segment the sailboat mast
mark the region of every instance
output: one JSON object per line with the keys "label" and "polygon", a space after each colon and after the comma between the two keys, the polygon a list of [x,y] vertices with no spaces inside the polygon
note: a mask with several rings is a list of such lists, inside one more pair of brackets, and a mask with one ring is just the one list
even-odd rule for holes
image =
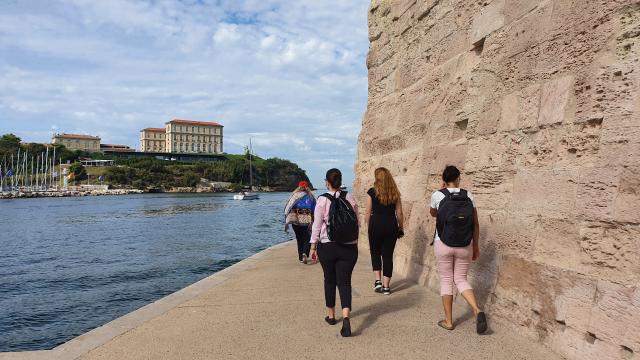
{"label": "sailboat mast", "polygon": [[249,155],[250,155],[249,161],[250,169],[250,191],[253,191],[252,171],[252,142],[250,137]]}

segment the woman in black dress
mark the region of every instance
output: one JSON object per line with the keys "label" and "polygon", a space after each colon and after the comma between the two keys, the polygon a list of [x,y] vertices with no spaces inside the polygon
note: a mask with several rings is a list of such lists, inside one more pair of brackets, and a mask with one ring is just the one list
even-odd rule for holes
{"label": "woman in black dress", "polygon": [[401,196],[394,179],[388,169],[382,167],[375,170],[375,184],[367,193],[365,216],[365,222],[368,226],[368,232],[373,271],[375,276],[374,291],[390,295],[390,282],[393,270],[393,253],[395,248],[396,240],[404,235]]}

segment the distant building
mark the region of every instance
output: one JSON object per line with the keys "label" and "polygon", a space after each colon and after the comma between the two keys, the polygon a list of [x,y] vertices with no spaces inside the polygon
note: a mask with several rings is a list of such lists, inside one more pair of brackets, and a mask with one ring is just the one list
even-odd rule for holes
{"label": "distant building", "polygon": [[174,119],[166,123],[166,144],[167,152],[172,153],[215,154],[221,154],[223,151],[223,126],[215,122],[209,122],[185,120]]}
{"label": "distant building", "polygon": [[88,135],[74,134],[69,134],[63,133],[61,134],[55,134],[52,139],[52,144],[60,144],[64,145],[67,149],[72,150],[80,150],[88,152],[100,152],[100,137]]}
{"label": "distant building", "polygon": [[165,141],[166,137],[165,128],[146,128],[140,131],[140,152],[157,152],[162,153],[166,152],[166,143]]}
{"label": "distant building", "polygon": [[113,152],[133,152],[136,150],[134,149],[133,149],[127,145],[115,144],[100,144],[100,151],[104,153]]}

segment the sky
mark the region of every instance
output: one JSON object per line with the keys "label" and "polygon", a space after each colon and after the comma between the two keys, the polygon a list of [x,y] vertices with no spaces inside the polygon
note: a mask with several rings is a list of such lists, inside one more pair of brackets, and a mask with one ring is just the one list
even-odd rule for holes
{"label": "sky", "polygon": [[14,133],[27,142],[49,142],[53,132],[81,133],[101,136],[103,143],[125,144],[138,148],[139,129],[150,127],[161,127],[172,118],[220,122],[224,127],[224,146],[227,153],[240,153],[251,137],[256,155],[290,159],[306,170],[314,185],[322,187],[325,171],[333,166],[343,170],[345,183],[351,184],[361,121],[366,107],[367,87],[366,53],[367,49],[367,0],[39,0],[0,0],[0,134]]}

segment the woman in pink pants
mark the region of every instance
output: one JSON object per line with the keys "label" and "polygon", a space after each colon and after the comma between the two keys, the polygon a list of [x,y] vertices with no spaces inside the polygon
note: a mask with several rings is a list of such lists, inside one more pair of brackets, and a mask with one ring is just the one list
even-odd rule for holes
{"label": "woman in pink pants", "polygon": [[[447,230],[442,234],[462,234],[467,239],[457,239],[447,236],[445,240],[451,239],[450,242],[455,242],[455,246],[449,246],[441,239],[437,229],[434,241],[437,268],[441,283],[441,293],[444,309],[445,319],[440,321],[438,325],[448,330],[453,330],[455,326],[452,317],[452,309],[454,290],[454,286],[468,303],[476,316],[477,334],[483,334],[487,328],[487,322],[485,314],[479,309],[473,289],[467,280],[467,275],[470,264],[479,257],[479,226],[477,213],[472,194],[464,189],[460,189],[460,171],[454,166],[446,166],[442,178],[445,185],[445,189],[432,193],[430,214],[437,218],[440,206],[446,198],[449,204],[453,201],[457,202],[457,213],[449,212],[448,216],[454,213],[455,217],[444,220],[438,217],[438,222],[446,222]],[[468,202],[465,210],[465,205],[458,205],[464,202]],[[463,220],[468,213],[468,221]],[[457,228],[467,226],[467,230]]]}

